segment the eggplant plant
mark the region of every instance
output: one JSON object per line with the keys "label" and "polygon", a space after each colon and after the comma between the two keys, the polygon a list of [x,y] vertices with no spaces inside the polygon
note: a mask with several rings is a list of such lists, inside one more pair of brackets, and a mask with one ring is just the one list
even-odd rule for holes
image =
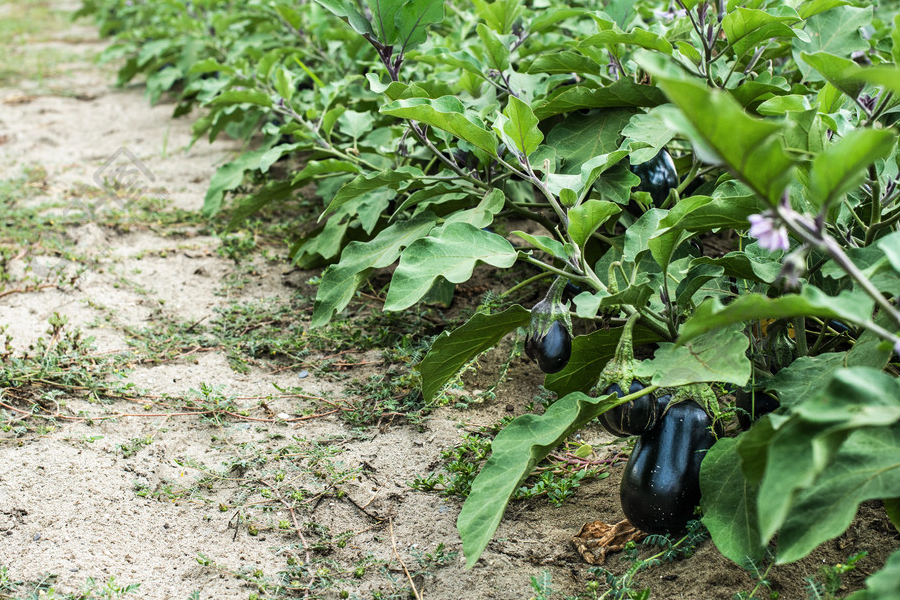
{"label": "eggplant plant", "polygon": [[[900,200],[897,117],[900,112],[900,20],[890,2],[827,0],[741,3],[649,0],[604,3],[514,0],[246,2],[239,11],[226,2],[123,3],[118,0],[88,0],[83,8],[119,37],[108,54],[125,60],[120,80],[146,73],[150,90],[172,90],[182,112],[201,105],[196,137],[261,135],[263,141],[220,168],[212,179],[204,208],[208,214],[230,209],[232,226],[312,185],[316,193],[318,221],[292,239],[291,258],[300,267],[324,266],[310,327],[321,327],[340,315],[367,280],[391,267],[383,309],[398,312],[437,296],[447,301],[479,264],[524,272],[521,283],[501,292],[502,302],[437,337],[419,367],[424,401],[433,402],[466,364],[510,334],[521,335],[545,374],[544,386],[559,397],[542,415],[521,415],[498,434],[457,520],[468,565],[474,565],[493,535],[515,488],[554,447],[596,417],[617,435],[657,435],[636,451],[639,457],[669,437],[671,415],[697,410],[685,402],[660,409],[656,396],[695,385],[753,389],[778,398],[779,406],[744,432],[709,446],[701,466],[682,461],[672,469],[699,473],[699,497],[693,487],[674,513],[699,500],[704,522],[720,552],[739,564],[762,558],[773,543],[777,562],[796,561],[847,528],[861,501],[900,498],[900,389],[896,378],[900,348]],[[604,378],[622,337],[652,350],[652,358],[628,362],[627,377]],[[696,405],[711,422],[721,420],[727,409],[707,390]],[[547,277],[557,277],[547,304],[527,310],[514,299],[542,296]],[[302,166],[276,175],[272,165],[303,153]],[[579,289],[568,306],[560,300],[567,283]],[[573,337],[572,319],[588,324]],[[192,19],[173,15],[190,4]],[[247,191],[229,205],[228,193]],[[873,589],[888,578],[875,574]]]}

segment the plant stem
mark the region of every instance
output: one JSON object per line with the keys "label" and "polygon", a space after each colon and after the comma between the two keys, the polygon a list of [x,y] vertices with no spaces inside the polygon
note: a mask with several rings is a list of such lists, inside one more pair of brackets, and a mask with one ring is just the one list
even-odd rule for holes
{"label": "plant stem", "polygon": [[511,288],[500,294],[500,297],[503,298],[509,295],[518,290],[544,278],[548,277],[552,275],[552,273],[548,271],[545,271],[529,278],[517,284]]}

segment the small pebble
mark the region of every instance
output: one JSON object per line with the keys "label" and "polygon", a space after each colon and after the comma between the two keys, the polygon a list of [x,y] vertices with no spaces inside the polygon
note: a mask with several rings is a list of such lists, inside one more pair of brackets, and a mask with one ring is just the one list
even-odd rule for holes
{"label": "small pebble", "polygon": [[40,532],[33,535],[33,541],[37,541],[40,540],[41,536]]}
{"label": "small pebble", "polygon": [[298,378],[302,379],[307,377],[309,374],[308,370],[304,369],[305,370],[301,370],[298,374]]}
{"label": "small pebble", "polygon": [[278,414],[277,413],[276,417],[281,420],[288,420],[290,417],[291,416],[286,413],[283,412]]}

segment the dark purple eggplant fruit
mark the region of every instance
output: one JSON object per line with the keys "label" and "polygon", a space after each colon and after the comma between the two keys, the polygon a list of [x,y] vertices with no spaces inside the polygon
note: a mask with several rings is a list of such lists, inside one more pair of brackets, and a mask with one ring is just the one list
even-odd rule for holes
{"label": "dark purple eggplant fruit", "polygon": [[712,419],[698,403],[689,400],[669,406],[652,430],[640,436],[625,468],[620,487],[620,501],[626,517],[637,528],[650,534],[676,533],[684,530],[687,522],[694,518],[694,510],[700,500],[699,474],[701,461],[716,439],[710,430]]}
{"label": "dark purple eggplant fruit", "polygon": [[572,328],[567,301],[563,301],[564,291],[568,280],[559,276],[550,287],[545,297],[531,309],[531,319],[525,343],[525,352],[528,357],[536,362],[544,373],[550,374],[559,372],[567,365],[571,354]]}
{"label": "dark purple eggplant fruit", "polygon": [[[658,400],[651,394],[647,394],[630,402],[615,407],[603,413],[599,418],[600,424],[611,434],[622,437],[644,434],[653,428],[671,396],[665,395]],[[604,394],[615,393],[619,398],[625,395],[619,385],[614,383],[605,390]],[[629,395],[638,392],[646,387],[637,380],[633,380],[629,390]]]}
{"label": "dark purple eggplant fruit", "polygon": [[571,355],[571,335],[561,320],[554,320],[549,329],[542,337],[527,337],[525,344],[525,352],[529,358],[536,361],[543,372],[549,374],[556,373],[563,369],[567,364]]}
{"label": "dark purple eggplant fruit", "polygon": [[654,205],[661,205],[667,197],[671,188],[677,188],[679,184],[679,178],[672,156],[663,148],[652,158],[646,162],[631,166],[632,172],[640,178],[642,182],[634,189],[650,193]]}

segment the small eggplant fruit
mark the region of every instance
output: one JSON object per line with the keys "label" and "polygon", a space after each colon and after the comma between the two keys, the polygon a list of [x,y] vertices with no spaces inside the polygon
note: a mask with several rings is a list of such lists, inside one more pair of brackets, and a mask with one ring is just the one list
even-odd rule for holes
{"label": "small eggplant fruit", "polygon": [[653,429],[639,438],[624,471],[620,487],[620,501],[626,517],[637,528],[650,534],[679,533],[694,516],[694,509],[699,503],[701,497],[699,478],[701,461],[716,439],[710,429],[713,420],[700,405],[690,399],[668,406]]}
{"label": "small eggplant fruit", "polygon": [[[665,395],[658,400],[648,393],[640,398],[613,408],[600,415],[599,422],[609,433],[621,437],[640,435],[652,430],[671,396]],[[614,383],[605,390],[604,394],[614,393],[619,397],[625,396],[618,383]],[[645,386],[637,380],[633,380],[629,389],[629,395],[641,391]]]}
{"label": "small eggplant fruit", "polygon": [[650,193],[654,205],[659,205],[668,197],[669,189],[679,187],[679,177],[673,159],[666,149],[662,149],[652,158],[646,162],[631,166],[631,171],[641,179],[641,183],[637,186],[636,190]]}
{"label": "small eggplant fruit", "polygon": [[566,282],[565,278],[558,278],[551,286],[545,298],[534,306],[531,311],[531,320],[528,334],[525,341],[525,353],[531,360],[536,361],[543,372],[549,374],[560,372],[568,363],[572,350],[571,320],[567,306],[562,300]]}
{"label": "small eggplant fruit", "polygon": [[525,352],[528,357],[536,361],[543,372],[549,374],[558,372],[566,366],[571,355],[571,335],[561,321],[555,319],[550,326],[549,330],[541,337],[527,337],[525,344]]}
{"label": "small eggplant fruit", "polygon": [[753,390],[749,392],[740,389],[735,392],[735,405],[738,422],[742,430],[747,431],[756,420],[780,407],[780,402],[772,395],[761,390]]}

